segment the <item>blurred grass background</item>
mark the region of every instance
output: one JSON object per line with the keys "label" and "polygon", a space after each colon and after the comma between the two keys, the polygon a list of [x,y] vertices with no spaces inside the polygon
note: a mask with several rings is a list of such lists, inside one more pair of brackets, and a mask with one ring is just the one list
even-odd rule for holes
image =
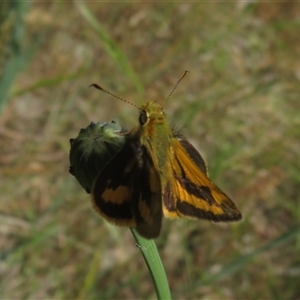
{"label": "blurred grass background", "polygon": [[174,299],[300,299],[299,285],[300,273],[300,204],[299,200],[300,174],[300,100],[300,5],[296,2],[281,2],[155,3],[114,3],[57,1],[35,2],[26,1],[14,2],[1,1],[0,6],[0,219],[0,294],[2,299],[94,299],[120,299],[155,298],[154,290],[142,258],[128,229],[110,226],[92,211],[89,197],[68,172],[69,139],[77,136],[79,130],[93,121],[109,121],[113,119],[128,130],[137,124],[138,113],[135,108],[88,87],[93,82],[126,99],[140,105],[146,100],[164,100],[184,70],[190,71],[166,105],[165,110],[171,123],[180,128],[207,160],[211,179],[230,195],[242,212],[245,219],[241,223],[223,225],[185,220],[164,221],[162,233],[157,242],[167,274]]}

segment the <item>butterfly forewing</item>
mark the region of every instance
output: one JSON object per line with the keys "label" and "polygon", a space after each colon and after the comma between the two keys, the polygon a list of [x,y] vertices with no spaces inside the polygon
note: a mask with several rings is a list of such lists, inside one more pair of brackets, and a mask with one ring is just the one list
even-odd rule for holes
{"label": "butterfly forewing", "polygon": [[137,200],[139,201],[134,201],[134,213],[136,221],[136,229],[143,237],[151,239],[152,238],[156,238],[159,234],[161,229],[162,217],[162,209],[161,188],[161,184],[158,172],[155,170],[152,159],[147,153],[146,149],[141,146],[141,155],[140,160],[142,163],[137,181],[137,185],[134,191],[133,199]]}
{"label": "butterfly forewing", "polygon": [[172,146],[175,149],[172,164],[175,180],[172,182],[172,186],[170,190],[172,193],[171,197],[175,197],[177,215],[192,218],[201,218],[216,221],[231,221],[241,219],[241,214],[231,199],[214,184],[211,181],[191,157],[191,155],[188,155],[186,149],[175,137],[172,141]]}
{"label": "butterfly forewing", "polygon": [[199,152],[195,149],[195,147],[191,144],[182,136],[178,134],[175,134],[175,138],[180,142],[181,146],[183,146],[186,152],[193,161],[200,169],[203,173],[207,175],[207,167],[206,163]]}

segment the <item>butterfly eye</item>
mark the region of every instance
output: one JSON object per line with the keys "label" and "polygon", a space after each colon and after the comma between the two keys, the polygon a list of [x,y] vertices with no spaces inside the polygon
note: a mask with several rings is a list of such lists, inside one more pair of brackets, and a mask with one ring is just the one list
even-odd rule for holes
{"label": "butterfly eye", "polygon": [[144,111],[141,111],[139,118],[140,125],[144,125],[147,121],[148,117],[147,116],[146,111],[142,110]]}

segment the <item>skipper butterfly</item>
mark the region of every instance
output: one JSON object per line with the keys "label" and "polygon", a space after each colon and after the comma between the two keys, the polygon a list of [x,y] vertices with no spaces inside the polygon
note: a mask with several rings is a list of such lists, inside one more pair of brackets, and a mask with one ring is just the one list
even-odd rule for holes
{"label": "skipper butterfly", "polygon": [[[173,219],[181,217],[192,219],[204,219],[216,222],[225,221],[238,221],[243,217],[233,201],[208,178],[207,167],[205,161],[196,149],[182,136],[173,131],[166,120],[162,105],[154,101],[149,101],[144,105],[140,107],[139,126],[124,134],[125,144],[120,150],[106,165],[95,179],[92,190],[92,200],[94,209],[110,223],[121,226],[134,227],[141,236],[150,239],[156,238],[160,234],[163,215]],[[98,85],[93,84],[93,86],[124,101],[126,101],[108,92]],[[168,99],[187,71],[181,77],[170,94]]]}

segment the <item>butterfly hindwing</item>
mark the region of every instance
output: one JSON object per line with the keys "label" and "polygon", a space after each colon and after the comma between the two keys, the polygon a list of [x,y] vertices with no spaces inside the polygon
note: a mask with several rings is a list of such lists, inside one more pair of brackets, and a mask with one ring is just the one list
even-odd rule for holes
{"label": "butterfly hindwing", "polygon": [[108,221],[113,224],[121,226],[130,226],[134,227],[136,225],[132,208],[132,199],[135,186],[135,181],[136,171],[138,171],[138,163],[130,144],[125,144],[123,148],[113,157],[99,174],[94,183],[92,191],[92,200],[94,209]]}
{"label": "butterfly hindwing", "polygon": [[161,228],[162,219],[161,188],[159,176],[153,166],[153,162],[144,148],[133,142],[128,141],[125,145],[111,160],[104,168],[97,177],[94,183],[92,194],[93,205],[96,211],[112,224],[123,226],[135,227],[139,234],[144,237],[150,239],[158,236]]}

